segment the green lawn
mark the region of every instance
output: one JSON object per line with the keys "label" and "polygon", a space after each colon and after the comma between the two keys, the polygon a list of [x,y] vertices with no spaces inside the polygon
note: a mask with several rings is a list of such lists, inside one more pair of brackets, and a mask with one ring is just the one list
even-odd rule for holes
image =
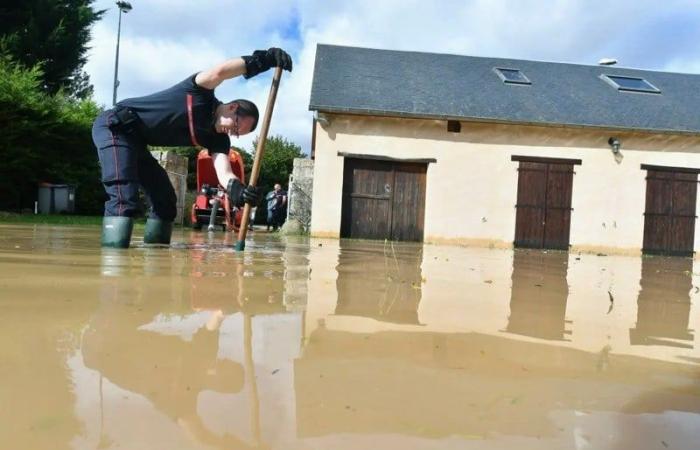
{"label": "green lawn", "polygon": [[0,212],[0,223],[20,223],[43,224],[82,225],[101,225],[102,220],[102,216],[86,216],[70,215],[20,214],[4,212]]}
{"label": "green lawn", "polygon": [[[102,222],[102,216],[59,215],[31,214],[19,214],[0,211],[0,224],[6,223],[46,224],[50,225],[101,226]],[[146,218],[138,218],[134,220],[136,228],[145,226]],[[181,225],[175,224],[176,229]]]}

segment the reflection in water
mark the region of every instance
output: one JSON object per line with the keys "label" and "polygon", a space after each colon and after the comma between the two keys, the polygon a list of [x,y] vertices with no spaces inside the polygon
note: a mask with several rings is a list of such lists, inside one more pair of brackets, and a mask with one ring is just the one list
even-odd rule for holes
{"label": "reflection in water", "polygon": [[[151,449],[161,430],[170,430],[162,445],[166,448],[264,448],[264,431],[258,386],[260,377],[255,366],[266,365],[268,357],[255,356],[254,346],[260,349],[261,340],[285,333],[286,321],[277,315],[285,312],[283,297],[285,278],[300,278],[285,274],[305,271],[309,261],[304,256],[308,248],[291,247],[285,254],[264,248],[238,255],[225,246],[207,246],[195,239],[194,245],[177,250],[162,248],[138,248],[126,251],[101,250],[99,307],[83,334],[80,350],[82,359],[72,366],[74,379],[86,378],[87,370],[98,372],[99,412],[98,436],[91,433],[77,441],[79,447],[97,442],[97,448],[132,447],[146,441]],[[134,437],[119,431],[133,421],[133,417],[147,417],[152,426]],[[301,296],[306,280],[296,280],[296,289]],[[270,329],[264,317],[276,317],[274,329]],[[295,268],[294,263],[303,263],[302,269]],[[277,372],[285,364],[275,363]],[[84,400],[86,390],[79,389]]]}
{"label": "reflection in water", "polygon": [[[188,256],[191,260],[190,280],[191,305],[194,310],[206,309],[233,312],[246,309],[246,305],[253,302],[252,307],[258,313],[279,311],[283,310],[283,299],[285,290],[284,267],[279,252],[265,253],[253,257],[253,253],[236,254],[226,250],[214,252],[204,246],[188,250]],[[203,233],[194,233],[196,243],[205,243]]]}
{"label": "reflection in water", "polygon": [[[26,243],[36,239],[34,231],[15,230],[11,241],[0,229],[0,448],[16,449],[219,449],[258,448],[291,449],[503,449],[695,449],[700,438],[700,360],[691,347],[695,317],[690,310],[695,293],[688,283],[692,268],[679,260],[659,260],[657,268],[636,258],[570,257],[560,253],[517,252],[343,241],[293,242],[257,236],[242,255],[200,233],[177,241],[185,244],[171,249],[134,248],[120,252],[99,251],[99,229],[74,235],[69,227],[58,234],[66,245],[46,252]],[[638,321],[632,334],[641,333],[647,346],[630,345],[629,324]],[[608,313],[607,290],[614,286],[615,308]],[[567,317],[575,321],[576,334],[569,334]],[[683,343],[687,347],[668,347],[666,342]],[[637,277],[642,266],[641,293]]]}
{"label": "reflection in water", "polygon": [[691,310],[690,292],[692,288],[692,278],[693,260],[689,258],[644,257],[642,261],[641,287],[637,303],[637,322],[635,328],[630,329],[630,344],[635,345],[661,345],[673,347],[693,348],[693,330],[689,330],[690,308]]}
{"label": "reflection in water", "polygon": [[80,253],[80,247],[84,242],[84,230],[65,230],[30,225],[26,226],[1,226],[0,231],[0,449],[70,449],[72,440],[81,430],[81,423],[75,412],[76,397],[71,378],[66,369],[66,360],[74,353],[79,341],[80,331],[88,319],[93,307],[91,300],[97,296],[96,270],[94,256],[88,260]]}
{"label": "reflection in water", "polygon": [[338,298],[335,314],[366,317],[388,322],[412,324],[419,324],[417,312],[421,297],[421,275],[422,247],[403,244],[385,244],[381,250],[383,255],[379,258],[376,253],[369,253],[350,241],[345,246],[341,245],[338,259],[336,283]]}
{"label": "reflection in water", "polygon": [[234,361],[218,358],[219,327],[224,317],[219,313],[192,318],[168,317],[162,314],[165,305],[152,295],[148,301],[136,304],[132,303],[129,296],[120,296],[118,288],[111,291],[115,295],[101,299],[101,307],[93,318],[83,337],[82,356],[86,367],[97,371],[112,383],[120,388],[145,397],[159,410],[193,434],[202,442],[214,443],[218,440],[203,424],[197,412],[197,398],[205,390],[223,393],[239,392],[243,385],[243,367]]}
{"label": "reflection in water", "polygon": [[[70,377],[66,370],[65,361],[73,351],[79,335],[78,331],[88,317],[88,307],[77,298],[78,290],[72,280],[63,280],[61,291],[53,288],[53,295],[46,289],[47,285],[53,285],[57,280],[47,283],[46,278],[34,281],[35,286],[23,286],[18,289],[8,285],[3,277],[22,277],[24,270],[30,269],[25,265],[18,265],[13,269],[1,264],[3,274],[0,278],[0,390],[0,449],[42,449],[69,450],[72,438],[80,432],[81,424],[74,412],[75,397]],[[91,285],[81,287],[82,295],[95,295]]]}
{"label": "reflection in water", "polygon": [[[108,381],[112,391],[117,389],[141,396],[157,411],[176,425],[178,433],[170,435],[189,439],[190,445],[198,444],[222,448],[265,448],[256,366],[265,363],[256,359],[254,352],[256,328],[263,335],[274,336],[278,331],[266,330],[264,321],[256,326],[256,317],[274,316],[285,311],[283,301],[285,261],[304,261],[304,257],[293,250],[286,255],[265,251],[236,254],[225,248],[215,251],[196,247],[180,253],[178,258],[172,258],[172,251],[167,249],[139,249],[146,255],[140,272],[135,272],[131,266],[132,255],[122,252],[110,252],[103,260],[100,306],[84,334],[81,350],[85,367],[99,372],[101,393],[103,384]],[[115,424],[128,419],[112,416],[105,427],[101,420],[99,441],[104,447],[116,442],[127,447],[131,444],[115,431]],[[221,404],[225,400],[246,407],[235,414],[247,417],[245,421],[226,424],[231,407]],[[190,265],[184,267],[176,261],[183,261],[183,255]],[[169,446],[176,445],[188,446],[176,439]],[[100,403],[100,417],[105,416]],[[184,279],[189,283],[176,283]],[[290,271],[299,272],[291,266]]]}
{"label": "reflection in water", "polygon": [[565,252],[551,251],[546,252],[522,250],[515,250],[513,254],[513,264],[510,312],[506,331],[513,333],[545,339],[554,340],[561,340],[572,333],[565,328],[568,323],[565,319],[568,292],[567,275],[569,254]]}
{"label": "reflection in water", "polygon": [[308,242],[304,242],[304,246],[300,249],[290,245],[283,255],[284,272],[283,281],[283,302],[284,306],[287,311],[303,311],[306,306],[308,294],[308,279],[310,278],[308,254],[307,250],[308,246]]}
{"label": "reflection in water", "polygon": [[[493,319],[486,315],[500,312],[492,306],[499,300],[490,294],[498,279],[470,283],[454,277],[441,288],[441,273],[452,270],[446,259],[430,266],[437,269],[433,274],[412,271],[415,277],[427,276],[420,305],[434,312],[416,328],[417,321],[397,321],[380,308],[382,295],[402,281],[384,273],[385,254],[372,245],[349,242],[341,245],[337,276],[337,303],[333,312],[311,332],[302,357],[295,362],[297,429],[300,437],[332,447],[343,439],[355,439],[348,449],[370,445],[383,448],[404,448],[408,441],[418,448],[466,448],[475,441],[475,448],[621,448],[657,448],[659,435],[681,448],[689,448],[698,436],[698,431],[686,429],[664,411],[680,411],[697,426],[700,407],[696,370],[673,363],[616,354],[618,341],[602,340],[609,343],[590,352],[571,347],[574,339],[567,328],[568,279],[568,253],[519,251],[514,254],[508,330],[512,334],[506,337],[495,332],[445,331],[443,323],[455,328],[452,314],[440,315],[431,303],[438,302],[444,311],[459,311],[464,298],[486,296],[492,302],[475,303],[471,313],[487,323]],[[599,324],[616,320],[617,315],[606,315],[608,292],[601,288],[601,306],[592,305]],[[380,320],[378,327],[364,327],[364,322],[341,320],[340,313]],[[396,269],[422,267],[413,254],[404,258],[399,254]],[[536,337],[553,342],[523,342],[513,338],[514,334]],[[605,266],[581,273],[597,275],[606,271]],[[589,290],[594,283],[587,278],[578,281]],[[578,334],[596,334],[596,328],[591,327]],[[455,265],[472,268],[478,264],[465,264],[460,259]],[[426,437],[436,444],[420,446]],[[622,435],[615,430],[623,426],[628,432]],[[586,258],[586,263],[606,261]]]}
{"label": "reflection in water", "polygon": [[[654,379],[679,373],[673,364],[658,362],[644,363],[611,356],[611,370],[601,373],[596,370],[596,355],[578,350],[552,347],[546,344],[521,342],[482,334],[438,333],[391,331],[369,334],[319,328],[314,334],[302,358],[295,363],[299,434],[306,438],[348,434],[379,436],[388,436],[385,444],[391,448],[400,448],[400,441],[388,439],[389,435],[416,436],[443,439],[456,435],[481,440],[509,437],[512,441],[495,442],[489,448],[575,448],[571,431],[577,425],[577,411],[586,411],[585,415],[625,410],[631,398],[659,389],[658,393],[647,402],[640,402],[634,413],[674,410],[700,413],[697,385],[670,388]],[[612,448],[602,444],[606,436],[595,428],[582,429],[593,443],[591,448]],[[649,448],[635,436],[638,445],[625,448]]]}

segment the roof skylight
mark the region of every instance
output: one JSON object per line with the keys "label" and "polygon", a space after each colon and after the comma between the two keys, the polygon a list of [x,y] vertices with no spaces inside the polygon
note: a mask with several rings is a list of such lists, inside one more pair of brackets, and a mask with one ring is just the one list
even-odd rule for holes
{"label": "roof skylight", "polygon": [[599,77],[620,91],[631,92],[653,93],[657,94],[661,93],[661,91],[643,78],[604,74]]}
{"label": "roof skylight", "polygon": [[508,84],[531,85],[531,81],[518,69],[512,68],[502,68],[496,67],[492,70],[494,70],[504,83]]}

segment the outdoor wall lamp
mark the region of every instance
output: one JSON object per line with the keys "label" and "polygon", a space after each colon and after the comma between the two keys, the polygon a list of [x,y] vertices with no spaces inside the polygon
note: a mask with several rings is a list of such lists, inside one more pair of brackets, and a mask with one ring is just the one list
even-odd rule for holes
{"label": "outdoor wall lamp", "polygon": [[612,150],[612,152],[615,158],[615,161],[619,164],[621,163],[623,156],[620,151],[621,146],[621,142],[618,138],[614,137],[610,137],[608,140],[608,144],[609,144]]}
{"label": "outdoor wall lamp", "polygon": [[608,143],[611,147],[614,154],[615,154],[619,153],[621,145],[621,143],[619,139],[615,137],[610,137],[608,141]]}

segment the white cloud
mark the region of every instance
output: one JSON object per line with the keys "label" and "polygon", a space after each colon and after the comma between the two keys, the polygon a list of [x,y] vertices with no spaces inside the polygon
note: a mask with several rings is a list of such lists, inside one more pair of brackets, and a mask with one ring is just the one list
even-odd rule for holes
{"label": "white cloud", "polygon": [[[257,48],[280,46],[290,51],[295,59],[294,73],[284,75],[270,131],[285,136],[309,150],[312,118],[308,108],[316,44],[320,43],[381,48],[595,64],[600,57],[612,56],[620,60],[622,65],[661,70],[700,72],[700,56],[695,44],[700,37],[700,3],[694,0],[669,0],[660,8],[656,0],[555,0],[546,2],[531,0],[447,0],[431,2],[415,0],[356,0],[348,2],[333,2],[317,0],[259,0],[255,2],[236,0],[152,0],[141,2],[133,0],[134,10],[123,18],[119,98],[141,95],[165,88],[195,71],[203,69],[225,58],[246,54]],[[110,104],[116,36],[116,15],[114,9],[95,27],[93,48],[87,69],[95,86],[97,101]],[[224,84],[216,91],[220,99],[248,98],[265,107],[271,77],[266,74],[247,81],[235,80]],[[112,8],[112,1],[98,0],[96,8]],[[245,137],[238,144],[250,149],[252,137]]]}
{"label": "white cloud", "polygon": [[671,61],[662,68],[662,70],[666,71],[682,73],[687,73],[696,74],[700,73],[700,56],[698,56],[697,59],[693,59],[685,58],[675,59]]}
{"label": "white cloud", "polygon": [[[135,37],[123,37],[120,41],[120,51],[119,74],[120,82],[118,99],[125,98],[125,94],[132,95],[145,95],[164,88],[183,79],[188,75],[210,65],[212,61],[222,60],[228,56],[202,37],[188,41],[177,41],[161,38],[151,40],[136,35]],[[106,104],[111,101],[111,88],[114,75],[115,39],[108,29],[100,24],[95,27],[91,55],[86,68],[90,74],[93,84],[104,88],[97,90],[97,100]],[[104,89],[106,85],[109,89]]]}

